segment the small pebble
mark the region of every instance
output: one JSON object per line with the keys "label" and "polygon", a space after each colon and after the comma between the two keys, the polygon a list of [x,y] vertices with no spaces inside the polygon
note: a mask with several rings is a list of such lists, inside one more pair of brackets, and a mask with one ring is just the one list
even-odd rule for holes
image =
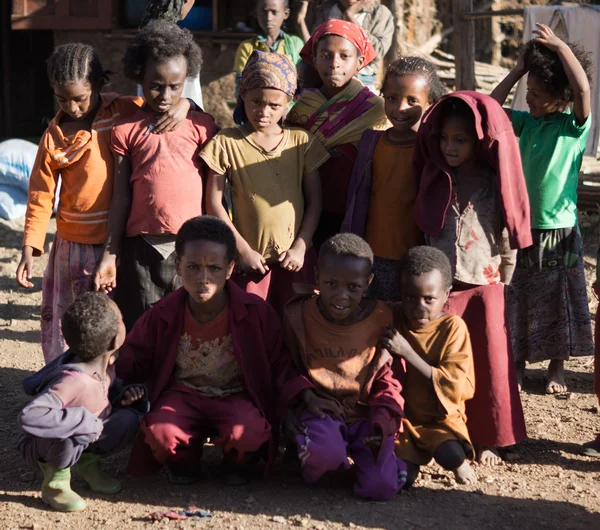
{"label": "small pebble", "polygon": [[282,516],[278,515],[274,516],[273,516],[271,520],[274,522],[282,524],[286,524],[287,523],[286,519]]}

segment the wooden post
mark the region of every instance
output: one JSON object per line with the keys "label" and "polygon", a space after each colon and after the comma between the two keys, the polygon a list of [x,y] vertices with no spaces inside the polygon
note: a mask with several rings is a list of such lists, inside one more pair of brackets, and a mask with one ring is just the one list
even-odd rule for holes
{"label": "wooden post", "polygon": [[456,72],[456,90],[476,90],[475,67],[475,46],[474,25],[472,20],[463,20],[462,13],[473,11],[473,0],[452,0],[453,14],[453,46],[455,58]]}

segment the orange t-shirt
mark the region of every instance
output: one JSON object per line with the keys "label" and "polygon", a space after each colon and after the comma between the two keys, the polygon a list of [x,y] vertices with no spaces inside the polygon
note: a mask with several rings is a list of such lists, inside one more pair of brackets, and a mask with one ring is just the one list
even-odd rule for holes
{"label": "orange t-shirt", "polygon": [[365,239],[371,246],[375,255],[381,258],[399,260],[407,249],[423,244],[423,237],[413,216],[413,211],[416,194],[416,184],[412,169],[412,161],[414,145],[400,146],[389,143],[384,132],[379,139],[374,152],[372,174],[372,186]]}
{"label": "orange t-shirt", "polygon": [[328,322],[321,314],[315,297],[305,302],[303,308],[303,318],[306,336],[306,350],[303,361],[310,378],[317,391],[338,401],[342,406],[345,420],[349,422],[366,417],[367,412],[365,390],[366,382],[373,378],[371,373],[378,350],[377,346],[383,327],[393,322],[392,312],[383,302],[379,302],[371,314],[362,321],[351,326],[341,326]]}
{"label": "orange t-shirt", "polygon": [[216,318],[209,322],[201,324],[195,320],[187,305],[184,317],[183,332],[180,339],[175,369],[175,380],[210,397],[224,397],[244,390],[243,374],[235,357],[233,343],[229,323],[229,310],[227,305]]}

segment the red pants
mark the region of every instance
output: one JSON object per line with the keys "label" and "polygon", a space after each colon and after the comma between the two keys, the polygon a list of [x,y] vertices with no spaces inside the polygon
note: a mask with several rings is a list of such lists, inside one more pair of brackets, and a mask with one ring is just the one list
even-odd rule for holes
{"label": "red pants", "polygon": [[242,463],[246,454],[255,452],[270,439],[271,427],[267,421],[245,393],[238,393],[222,399],[207,397],[182,385],[175,385],[162,393],[142,422],[141,430],[157,461],[163,465],[182,463],[199,464],[205,439],[209,436],[219,436],[214,444],[223,446],[224,453],[233,455],[238,462]]}
{"label": "red pants", "polygon": [[277,263],[270,266],[270,271],[264,275],[257,273],[244,274],[234,273],[232,278],[239,287],[249,293],[255,294],[268,302],[282,319],[284,306],[295,296],[293,285],[296,283],[314,285],[315,283],[315,267],[317,263],[317,255],[315,250],[312,248],[306,252],[304,264],[302,268],[299,272],[291,272],[284,269]]}

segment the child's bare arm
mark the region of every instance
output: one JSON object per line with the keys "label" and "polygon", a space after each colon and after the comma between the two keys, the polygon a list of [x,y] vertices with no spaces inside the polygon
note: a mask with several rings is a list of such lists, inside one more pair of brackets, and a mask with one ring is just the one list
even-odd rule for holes
{"label": "child's bare arm", "polygon": [[321,185],[318,171],[313,171],[303,176],[303,190],[305,202],[305,206],[303,218],[297,237],[289,250],[281,254],[279,259],[282,268],[297,272],[301,269],[304,263],[304,257],[307,249],[312,240],[318,224],[322,208]]}
{"label": "child's bare arm", "polygon": [[226,182],[225,175],[219,174],[211,169],[208,174],[207,186],[206,190],[207,194],[206,201],[207,213],[220,219],[230,227],[234,234],[242,268],[247,271],[255,271],[264,274],[270,270],[263,257],[257,252],[252,249],[238,231],[229,216],[223,204],[223,196]]}
{"label": "child's bare arm", "polygon": [[[504,105],[505,102],[512,89],[516,84],[527,72],[527,68],[522,55],[521,55],[516,66],[500,83],[491,93],[490,96],[497,101],[500,105]],[[505,111],[510,118],[512,112],[510,108],[505,108]]]}
{"label": "child's bare arm", "polygon": [[410,365],[421,373],[428,380],[432,378],[432,369],[430,365],[415,352],[408,342],[396,329],[391,326],[387,326],[383,331],[381,339],[381,344],[383,348],[387,349],[390,354],[398,356],[402,358]]}
{"label": "child's bare arm", "polygon": [[296,15],[296,25],[302,39],[306,42],[309,40],[311,35],[305,20],[308,11],[308,7],[311,0],[302,0],[300,3],[300,7]]}
{"label": "child's bare arm", "polygon": [[537,36],[536,41],[557,53],[564,69],[566,75],[574,93],[574,103],[573,110],[578,125],[583,125],[587,119],[591,111],[591,91],[589,82],[584,69],[568,45],[554,34],[552,30],[546,25],[537,23],[537,30],[534,32]]}
{"label": "child's bare arm", "polygon": [[96,290],[101,290],[109,292],[116,287],[116,259],[119,254],[132,202],[132,192],[130,183],[131,175],[131,163],[129,157],[114,153],[115,175],[114,189],[109,212],[108,227],[103,256],[96,270],[94,281]]}

